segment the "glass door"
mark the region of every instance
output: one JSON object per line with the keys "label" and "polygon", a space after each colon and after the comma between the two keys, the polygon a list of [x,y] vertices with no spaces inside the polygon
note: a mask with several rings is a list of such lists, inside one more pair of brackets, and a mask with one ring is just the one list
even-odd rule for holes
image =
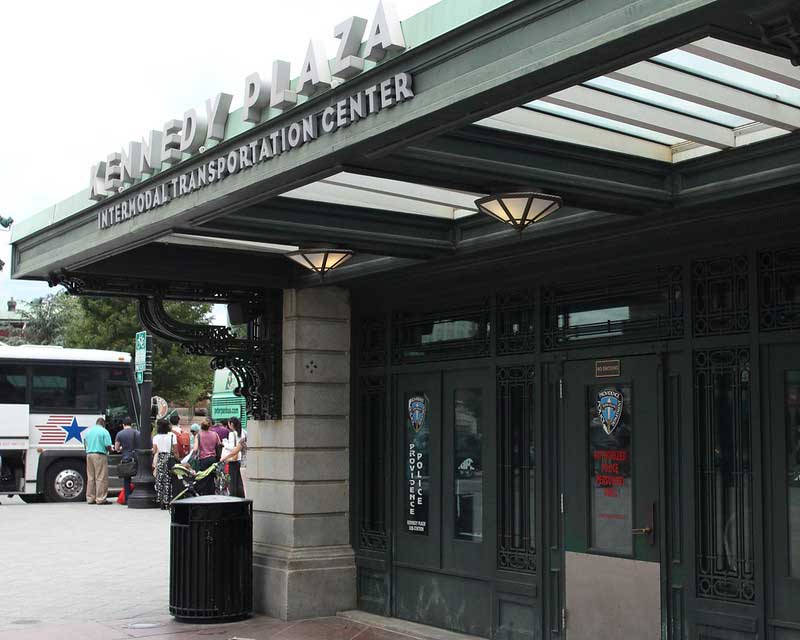
{"label": "glass door", "polygon": [[776,626],[782,626],[785,621],[791,629],[800,629],[800,539],[800,346],[773,346],[770,352],[769,400],[770,450],[771,459],[766,466],[767,480],[771,486],[770,498],[771,504],[767,512],[771,516],[772,544],[768,546],[771,568],[772,618]]}
{"label": "glass door", "polygon": [[395,523],[394,615],[421,623],[485,637],[491,633],[492,595],[489,570],[496,537],[495,496],[494,391],[488,368],[399,375],[397,379],[395,413],[397,457]]}
{"label": "glass door", "polygon": [[396,558],[398,562],[421,567],[440,568],[441,510],[441,429],[442,415],[441,392],[441,374],[437,372],[399,376],[397,392],[397,425],[399,460],[398,496],[396,514]]}
{"label": "glass door", "polygon": [[487,539],[495,532],[487,530],[488,514],[493,508],[494,500],[488,498],[487,487],[494,485],[494,466],[487,455],[494,438],[493,420],[489,419],[494,406],[483,371],[472,371],[445,373],[443,386],[445,415],[443,462],[446,481],[443,487],[443,521],[442,560],[443,568],[483,576],[487,575],[489,559]]}
{"label": "glass door", "polygon": [[564,420],[563,502],[565,541],[566,634],[571,639],[661,638],[661,610],[658,506],[659,490],[659,461],[657,365],[655,357],[636,356],[617,359],[566,362],[563,383]]}

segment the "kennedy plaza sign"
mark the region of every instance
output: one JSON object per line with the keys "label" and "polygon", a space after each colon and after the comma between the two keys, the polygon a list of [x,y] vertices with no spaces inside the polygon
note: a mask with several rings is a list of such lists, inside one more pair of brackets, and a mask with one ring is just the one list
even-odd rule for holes
{"label": "kennedy plaza sign", "polygon": [[412,77],[409,73],[399,73],[375,85],[338,101],[335,106],[330,106],[319,112],[272,131],[223,154],[214,156],[191,169],[103,208],[98,211],[98,227],[104,229],[126,222],[134,217],[214,183],[308,143],[341,127],[347,126],[400,102],[413,98]]}
{"label": "kennedy plaza sign", "polygon": [[[169,120],[161,131],[153,130],[139,142],[133,141],[119,152],[112,153],[91,168],[89,197],[97,203],[114,196],[115,202],[99,210],[97,216],[99,229],[106,229],[126,222],[141,214],[280,155],[414,97],[412,75],[404,71],[387,77],[364,89],[346,96],[318,112],[272,130],[223,153],[213,154],[211,148],[224,140],[233,95],[221,93],[206,101],[205,110],[189,109],[182,120]],[[260,124],[265,110],[274,109],[286,112],[297,105],[299,95],[310,97],[330,89],[335,82],[350,79],[363,71],[366,60],[379,61],[389,52],[398,52],[406,48],[401,25],[393,6],[384,0],[379,3],[365,44],[361,42],[369,24],[365,19],[353,16],[335,27],[334,36],[341,41],[335,58],[329,62],[322,41],[310,41],[298,80],[292,88],[289,63],[281,60],[273,61],[271,81],[254,72],[245,79],[242,118],[245,122]],[[196,154],[208,154],[208,159],[181,173],[127,195],[126,191],[139,182]]]}

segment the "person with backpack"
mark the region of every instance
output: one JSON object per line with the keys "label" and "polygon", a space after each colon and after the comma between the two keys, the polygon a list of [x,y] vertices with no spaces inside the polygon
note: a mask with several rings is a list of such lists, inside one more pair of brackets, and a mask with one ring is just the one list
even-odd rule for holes
{"label": "person with backpack", "polygon": [[[130,465],[135,459],[135,452],[139,445],[139,432],[132,428],[132,419],[127,415],[123,420],[123,429],[117,433],[114,446],[116,452],[121,453],[121,459],[120,464],[126,464],[135,470],[135,465]],[[127,501],[132,491],[132,487],[131,476],[121,477],[123,484],[123,504],[127,504]]]}
{"label": "person with backpack", "polygon": [[177,442],[177,456],[180,461],[187,455],[188,455],[191,449],[191,436],[188,423],[180,424],[177,431],[172,430],[176,434]]}

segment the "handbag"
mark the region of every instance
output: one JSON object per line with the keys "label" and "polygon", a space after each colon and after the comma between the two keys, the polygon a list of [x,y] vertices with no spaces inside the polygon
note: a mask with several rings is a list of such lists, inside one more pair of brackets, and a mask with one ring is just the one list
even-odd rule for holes
{"label": "handbag", "polygon": [[126,461],[120,462],[117,467],[117,473],[118,477],[123,478],[130,478],[136,475],[137,471],[137,463],[135,459],[131,459]]}

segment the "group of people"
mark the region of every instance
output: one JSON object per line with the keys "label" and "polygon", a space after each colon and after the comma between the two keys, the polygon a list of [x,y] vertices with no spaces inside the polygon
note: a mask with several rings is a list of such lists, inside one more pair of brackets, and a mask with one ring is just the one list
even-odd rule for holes
{"label": "group of people", "polygon": [[[241,466],[246,444],[246,430],[242,429],[240,419],[233,417],[212,425],[210,418],[204,418],[200,424],[192,424],[187,432],[179,427],[178,416],[173,416],[170,421],[161,419],[157,423],[157,433],[153,440],[153,462],[157,503],[163,508],[167,508],[175,490],[175,481],[170,472],[176,462],[188,462],[199,473],[218,463],[222,470],[221,477],[228,481],[219,489],[234,497],[244,497],[244,487],[241,471]],[[216,474],[210,474],[197,484],[196,489],[200,495],[212,495],[217,491]]]}
{"label": "group of people", "polygon": [[[129,462],[134,459],[139,440],[139,434],[137,430],[133,429],[131,417],[124,417],[121,429],[117,431],[113,444],[104,418],[100,417],[96,421],[95,425],[89,428],[83,435],[83,440],[86,453],[86,472],[87,476],[86,499],[88,504],[96,504],[101,505],[108,504],[108,454],[113,451],[121,454],[121,462]],[[126,500],[130,492],[130,478],[123,478],[123,488]]]}
{"label": "group of people", "polygon": [[[246,452],[246,432],[236,416],[213,424],[209,418],[204,418],[200,423],[182,427],[178,415],[174,414],[168,419],[159,419],[156,424],[156,433],[152,439],[153,469],[157,504],[163,509],[168,508],[174,494],[180,490],[176,485],[177,481],[171,474],[172,467],[178,462],[188,462],[198,473],[218,463],[224,473],[209,475],[197,484],[196,490],[202,495],[212,495],[219,489],[232,496],[245,497],[242,473],[242,462]],[[87,488],[86,499],[88,504],[108,504],[108,454],[114,451],[121,454],[120,465],[133,462],[140,442],[140,434],[132,425],[131,417],[126,417],[113,441],[103,418],[98,418],[95,425],[86,431],[83,437],[86,454]],[[125,503],[132,490],[131,477],[122,477]],[[215,481],[219,476],[226,481],[221,487]]]}

